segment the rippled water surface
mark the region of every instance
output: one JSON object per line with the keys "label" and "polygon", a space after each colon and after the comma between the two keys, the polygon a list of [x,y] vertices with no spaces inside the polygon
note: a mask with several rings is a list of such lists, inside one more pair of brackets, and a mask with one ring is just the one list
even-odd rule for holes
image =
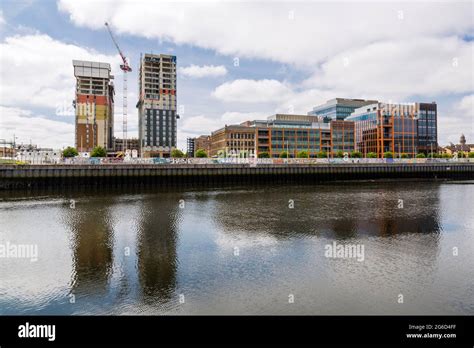
{"label": "rippled water surface", "polygon": [[[90,191],[59,193],[0,193],[0,244],[30,244],[38,246],[38,260],[0,257],[0,314],[474,314],[474,184],[469,182],[454,183],[367,183],[307,186],[267,186],[209,189],[175,189],[167,191],[152,189],[130,192]],[[364,245],[364,261],[351,258],[332,259],[325,256],[325,246],[334,242],[343,245]],[[403,303],[397,303],[399,294],[403,294]]]}

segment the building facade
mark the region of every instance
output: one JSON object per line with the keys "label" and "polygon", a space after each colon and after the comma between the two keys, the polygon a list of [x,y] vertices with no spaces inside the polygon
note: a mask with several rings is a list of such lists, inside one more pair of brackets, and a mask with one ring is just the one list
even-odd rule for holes
{"label": "building facade", "polygon": [[195,151],[195,138],[189,137],[187,139],[187,156],[190,157],[194,157]]}
{"label": "building facade", "polygon": [[[136,138],[130,138],[132,139],[127,139],[126,144],[127,142],[127,149],[129,150],[134,150],[139,151],[139,140]],[[124,152],[126,149],[124,149],[124,140],[121,138],[114,138],[114,151],[117,152]]]}
{"label": "building facade", "polygon": [[90,152],[95,146],[100,146],[109,151],[113,151],[114,113],[114,87],[112,81],[111,66],[107,63],[73,60],[74,74],[76,78],[76,84],[75,99],[73,103],[75,110],[75,146],[79,152]]}
{"label": "building facade", "polygon": [[194,139],[194,146],[195,148],[193,154],[194,156],[195,152],[196,151],[202,149],[206,152],[207,155],[209,155],[211,150],[211,137],[207,135],[202,135]]}
{"label": "building facade", "polygon": [[220,154],[238,154],[242,157],[267,153],[272,158],[277,158],[283,155],[293,159],[302,151],[306,151],[310,157],[318,157],[322,151],[333,157],[338,151],[349,152],[354,151],[354,122],[338,121],[322,122],[319,117],[304,115],[296,115],[278,114],[269,117],[265,120],[246,121],[239,125],[226,126],[212,133],[211,138],[211,156],[216,156]]}
{"label": "building facade", "polygon": [[176,58],[177,56],[161,54],[157,55],[153,54],[146,54],[141,57],[139,73],[139,100],[137,104],[139,116],[139,134],[140,150],[143,157],[170,157],[172,150],[176,148],[177,140],[177,119],[179,119],[177,112]]}
{"label": "building facade", "polygon": [[[368,105],[355,110],[353,114],[345,119],[355,123],[355,144],[356,150],[362,152],[364,156],[371,152],[377,154],[377,158],[384,158],[384,153],[391,152],[394,157],[400,157],[403,153],[409,157],[415,157],[422,149],[426,151],[430,149],[429,143],[432,143],[433,152],[437,151],[437,132],[436,111],[434,114],[426,112],[432,110],[436,110],[436,104],[415,103],[411,104],[398,104],[376,103],[377,104]],[[421,130],[427,130],[421,134]]]}
{"label": "building facade", "polygon": [[434,102],[430,103],[418,103],[418,125],[417,129],[418,135],[418,151],[426,154],[434,152],[437,152],[438,145],[437,126],[437,104]]}
{"label": "building facade", "polygon": [[334,120],[343,120],[351,114],[357,109],[366,105],[377,103],[377,100],[352,99],[342,98],[334,98],[321,105],[314,107],[312,111],[308,112],[308,115],[317,116],[321,116],[325,121]]}

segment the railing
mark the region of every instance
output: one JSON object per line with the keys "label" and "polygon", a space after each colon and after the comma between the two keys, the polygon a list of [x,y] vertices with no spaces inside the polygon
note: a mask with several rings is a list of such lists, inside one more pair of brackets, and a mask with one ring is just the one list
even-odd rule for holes
{"label": "railing", "polygon": [[[51,161],[43,161],[39,160],[31,161],[18,161],[17,164],[36,164],[91,165],[113,164],[114,165],[132,165],[147,164],[151,165],[170,164],[196,164],[200,165],[213,164],[248,164],[252,166],[264,164],[277,165],[304,164],[310,164],[314,165],[323,164],[400,164],[427,163],[474,163],[474,158],[460,158],[454,159],[432,158],[398,159],[394,159],[388,158],[384,159],[372,158],[287,158],[243,158],[230,157],[226,158],[132,158],[128,159],[114,158],[69,158]],[[12,160],[9,164],[15,164]]]}

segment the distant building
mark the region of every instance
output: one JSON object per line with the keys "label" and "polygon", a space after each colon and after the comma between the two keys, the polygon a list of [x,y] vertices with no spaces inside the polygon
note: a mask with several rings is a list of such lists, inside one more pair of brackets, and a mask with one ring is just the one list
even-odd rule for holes
{"label": "distant building", "polygon": [[464,134],[462,134],[460,138],[459,144],[454,145],[456,144],[451,143],[443,149],[445,153],[452,154],[460,152],[474,152],[474,144],[467,144]]}
{"label": "distant building", "polygon": [[420,152],[436,152],[438,147],[437,142],[437,124],[436,103],[391,104],[379,102],[356,109],[350,116],[344,120],[355,122],[355,149],[366,155],[371,152],[376,153],[378,158],[383,158],[385,152],[392,152],[394,156],[404,154],[413,157]]}
{"label": "distant building", "polygon": [[157,55],[153,54],[146,54],[141,57],[139,73],[139,100],[137,104],[139,116],[139,135],[140,151],[144,157],[170,157],[172,150],[176,148],[177,140],[177,108],[176,65],[176,56],[161,54]]}
{"label": "distant building", "polygon": [[187,153],[188,157],[194,157],[195,149],[195,138],[189,137],[187,139]]}
{"label": "distant building", "polygon": [[[139,153],[139,139],[137,138],[130,138],[132,139],[127,139],[127,149],[130,150],[137,150]],[[114,138],[114,151],[117,152],[124,152],[124,142],[122,138]]]}
{"label": "distant building", "polygon": [[321,105],[314,107],[312,111],[308,112],[308,115],[323,117],[326,121],[333,120],[343,120],[351,114],[357,109],[364,106],[377,103],[377,100],[352,99],[342,98],[334,98]]}
{"label": "distant building", "polygon": [[197,150],[203,149],[206,153],[209,156],[211,149],[211,137],[207,135],[202,135],[194,139],[194,155]]}
{"label": "distant building", "polygon": [[257,156],[262,153],[268,153],[271,158],[278,158],[283,152],[288,153],[288,157],[295,158],[300,151],[307,151],[310,157],[317,157],[320,152],[326,152],[330,156],[334,156],[337,151],[350,152],[354,151],[354,122],[336,121],[324,122],[318,117],[307,115],[276,114],[269,117],[265,120],[246,121],[239,125],[229,125],[211,133],[211,157],[224,152],[228,154],[240,154],[244,157],[253,155]]}
{"label": "distant building", "polygon": [[59,163],[62,157],[62,152],[60,149],[46,148],[40,148],[35,145],[19,145],[16,150],[16,155],[15,159],[19,161],[35,164],[50,163]]}
{"label": "distant building", "polygon": [[114,102],[114,87],[111,81],[114,77],[110,74],[111,70],[110,64],[107,63],[73,60],[74,74],[76,78],[76,86],[75,99],[73,103],[75,110],[75,146],[79,152],[90,152],[95,146],[100,146],[110,151],[113,150]]}

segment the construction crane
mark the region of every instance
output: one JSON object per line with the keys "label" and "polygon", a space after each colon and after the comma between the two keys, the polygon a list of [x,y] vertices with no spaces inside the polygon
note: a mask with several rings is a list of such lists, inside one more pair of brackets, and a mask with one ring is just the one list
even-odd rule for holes
{"label": "construction crane", "polygon": [[121,50],[110,28],[109,24],[106,21],[105,24],[113,42],[116,47],[121,58],[124,63],[119,66],[123,72],[123,151],[125,152],[127,149],[127,73],[132,71],[132,70],[128,63],[127,59]]}

